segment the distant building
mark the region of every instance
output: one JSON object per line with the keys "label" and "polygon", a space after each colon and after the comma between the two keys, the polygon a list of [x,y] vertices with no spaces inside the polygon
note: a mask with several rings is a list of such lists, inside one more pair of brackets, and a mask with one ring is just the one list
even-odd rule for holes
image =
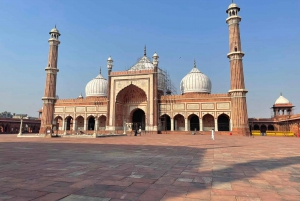
{"label": "distant building", "polygon": [[22,117],[24,119],[31,119],[35,120],[36,119],[40,119],[37,117],[33,117],[29,116],[26,114],[18,114],[5,111],[5,112],[0,113],[0,118],[9,118],[20,119]]}
{"label": "distant building", "polygon": [[250,130],[255,131],[260,131],[261,133],[265,133],[268,131],[291,131],[295,134],[299,134],[300,126],[300,114],[294,114],[293,109],[296,106],[293,106],[291,102],[280,94],[279,98],[276,100],[274,104],[271,108],[273,114],[272,114],[270,118],[250,118],[248,119],[250,128]]}
{"label": "distant building", "polygon": [[[19,133],[20,127],[21,118],[1,118],[0,116],[0,134],[15,134]],[[41,121],[36,119],[24,118],[23,120],[22,129],[23,133],[38,133],[38,132],[40,128]]]}

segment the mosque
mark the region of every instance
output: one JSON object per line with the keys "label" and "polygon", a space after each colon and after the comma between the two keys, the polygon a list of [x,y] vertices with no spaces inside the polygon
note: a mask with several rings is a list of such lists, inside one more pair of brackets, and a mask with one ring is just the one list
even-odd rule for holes
{"label": "mosque", "polygon": [[221,94],[211,94],[211,80],[197,68],[196,62],[188,68],[189,72],[180,82],[180,95],[172,94],[166,85],[166,75],[159,65],[159,56],[156,52],[149,59],[145,47],[143,55],[135,65],[125,71],[113,71],[114,61],[110,55],[107,60],[108,79],[104,78],[101,71],[95,78],[88,82],[85,88],[85,96],[68,99],[58,99],[56,95],[56,84],[58,69],[57,63],[60,32],[56,27],[51,30],[49,42],[50,47],[48,61],[46,69],[46,82],[41,113],[41,124],[40,133],[48,133],[55,126],[59,133],[82,133],[86,134],[101,133],[117,133],[138,127],[147,132],[154,133],[162,133],[166,132],[183,133],[193,131],[209,132],[213,129],[220,134],[250,135],[247,111],[245,81],[244,83],[243,60],[244,53],[242,50],[239,24],[241,20],[239,14],[240,8],[233,2],[226,11],[228,15],[226,20],[229,30],[229,52],[227,56],[230,62],[230,90]]}

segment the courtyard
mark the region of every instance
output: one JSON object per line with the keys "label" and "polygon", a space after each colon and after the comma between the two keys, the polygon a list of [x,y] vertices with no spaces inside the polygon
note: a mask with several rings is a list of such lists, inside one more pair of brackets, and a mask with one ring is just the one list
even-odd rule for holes
{"label": "courtyard", "polygon": [[29,200],[50,201],[56,200],[69,201],[114,201],[128,200],[152,201],[194,201],[198,200],[217,201],[255,201],[300,200],[300,138],[268,137],[255,137],[217,136],[214,141],[207,135],[148,135],[136,136],[130,136],[89,139],[81,138],[18,138],[14,135],[0,135],[0,200],[25,201]]}

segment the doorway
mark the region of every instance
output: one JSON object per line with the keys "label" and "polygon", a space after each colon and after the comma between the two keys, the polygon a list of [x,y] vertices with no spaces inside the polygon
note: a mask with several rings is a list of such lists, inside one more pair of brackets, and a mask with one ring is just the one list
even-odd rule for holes
{"label": "doorway", "polygon": [[132,124],[133,122],[132,129],[135,130],[136,128],[139,129],[141,127],[142,130],[145,130],[145,113],[144,111],[140,109],[137,109],[133,112],[132,117]]}

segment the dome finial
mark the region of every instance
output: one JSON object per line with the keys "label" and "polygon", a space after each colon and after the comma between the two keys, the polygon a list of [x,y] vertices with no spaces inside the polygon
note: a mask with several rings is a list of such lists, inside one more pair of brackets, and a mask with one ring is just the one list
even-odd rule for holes
{"label": "dome finial", "polygon": [[282,96],[282,92],[280,92],[280,96]]}
{"label": "dome finial", "polygon": [[146,56],[146,44],[144,47],[144,56]]}
{"label": "dome finial", "polygon": [[100,75],[101,73],[101,65],[100,67]]}
{"label": "dome finial", "polygon": [[196,68],[196,60],[194,58],[194,68]]}
{"label": "dome finial", "polygon": [[55,23],[55,27],[56,29],[56,25]]}

